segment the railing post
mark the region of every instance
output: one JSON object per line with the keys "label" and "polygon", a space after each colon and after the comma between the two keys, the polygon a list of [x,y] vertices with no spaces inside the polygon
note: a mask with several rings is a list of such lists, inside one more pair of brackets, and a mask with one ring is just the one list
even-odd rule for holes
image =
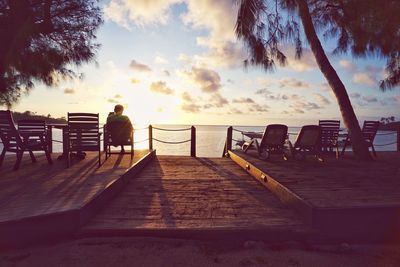
{"label": "railing post", "polygon": [[227,136],[225,150],[225,154],[227,154],[229,150],[232,150],[232,136],[233,128],[231,125],[229,128],[228,126],[227,132]]}
{"label": "railing post", "polygon": [[48,149],[49,153],[53,153],[52,137],[52,127],[53,126],[49,125],[47,127],[47,133],[46,133]]}
{"label": "railing post", "polygon": [[400,127],[399,125],[397,132],[397,151],[400,152]]}
{"label": "railing post", "polygon": [[152,151],[153,149],[153,136],[152,125],[149,125],[148,129],[149,131],[148,137],[149,145],[149,150]]}
{"label": "railing post", "polygon": [[193,126],[191,126],[191,157],[196,157],[196,128]]}

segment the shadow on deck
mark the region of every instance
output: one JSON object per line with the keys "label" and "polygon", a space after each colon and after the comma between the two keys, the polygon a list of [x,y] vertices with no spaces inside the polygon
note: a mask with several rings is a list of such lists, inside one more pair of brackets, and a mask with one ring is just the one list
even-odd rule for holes
{"label": "shadow on deck", "polygon": [[[37,163],[31,163],[29,157],[25,157],[18,172],[11,170],[16,157],[12,155],[6,158],[0,170],[0,246],[8,247],[50,238],[64,236],[73,232],[89,220],[102,205],[107,202],[124,187],[129,177],[139,172],[156,153],[145,150],[135,152],[135,157],[131,160],[130,155],[114,155],[103,163],[101,167],[97,167],[97,153],[89,153],[85,159],[74,163],[70,168],[66,168],[66,162],[55,160],[53,165],[48,165],[43,154],[37,156]],[[56,153],[51,157],[56,158]]]}
{"label": "shadow on deck", "polygon": [[267,161],[258,159],[257,155],[250,153],[246,154],[240,151],[229,151],[230,158],[277,196],[282,202],[296,210],[307,223],[320,232],[320,238],[327,240],[370,241],[400,240],[400,154],[396,152],[378,152],[378,158],[371,162],[360,162],[350,156],[337,160],[333,158],[326,158],[325,162],[321,163],[311,158],[305,161],[293,160],[285,161],[278,157]]}

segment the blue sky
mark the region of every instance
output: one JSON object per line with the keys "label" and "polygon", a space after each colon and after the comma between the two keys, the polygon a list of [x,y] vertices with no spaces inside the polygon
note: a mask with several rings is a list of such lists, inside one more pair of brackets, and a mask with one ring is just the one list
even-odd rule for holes
{"label": "blue sky", "polygon": [[[315,63],[312,54],[306,45],[303,58],[299,61],[293,59],[293,50],[289,45],[283,49],[288,52],[289,64],[283,68],[279,67],[272,73],[267,73],[254,66],[245,71],[242,64],[247,52],[234,36],[234,27],[237,7],[232,0],[211,1],[179,0],[112,0],[101,2],[106,21],[100,28],[97,36],[101,47],[97,55],[97,61],[77,69],[85,75],[82,80],[63,81],[57,86],[49,88],[39,84],[12,109],[19,111],[31,110],[41,114],[51,114],[56,117],[65,116],[68,111],[99,112],[103,122],[116,103],[125,105],[127,113],[138,126],[153,123],[245,125],[262,125],[279,122],[295,126],[311,123],[317,123],[318,119],[340,118],[340,112],[335,98]],[[400,117],[400,93],[398,89],[383,93],[378,89],[378,81],[384,77],[384,61],[377,59],[354,59],[346,55],[334,56],[329,53],[334,44],[324,42],[331,61],[348,90],[356,113],[360,120],[390,116]]]}

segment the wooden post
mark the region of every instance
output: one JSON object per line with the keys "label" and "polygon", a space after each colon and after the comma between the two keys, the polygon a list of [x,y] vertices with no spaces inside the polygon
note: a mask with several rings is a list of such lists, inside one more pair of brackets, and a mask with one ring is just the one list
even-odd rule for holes
{"label": "wooden post", "polygon": [[196,128],[193,126],[191,126],[191,157],[196,157]]}
{"label": "wooden post", "polygon": [[149,131],[148,139],[149,143],[149,150],[152,151],[153,149],[153,136],[152,125],[149,125],[148,129]]}
{"label": "wooden post", "polygon": [[398,127],[397,136],[397,151],[400,152],[400,127]]}
{"label": "wooden post", "polygon": [[225,153],[228,153],[229,150],[232,150],[232,137],[233,127],[231,126],[229,127],[228,127],[227,131],[227,135],[226,144]]}
{"label": "wooden post", "polygon": [[53,153],[52,138],[52,126],[50,125],[51,126],[47,126],[47,131],[46,135],[48,148],[49,153]]}

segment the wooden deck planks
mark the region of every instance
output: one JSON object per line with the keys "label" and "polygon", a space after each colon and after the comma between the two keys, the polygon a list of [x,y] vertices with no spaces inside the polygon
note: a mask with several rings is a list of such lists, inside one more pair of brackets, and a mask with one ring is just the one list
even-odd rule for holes
{"label": "wooden deck planks", "polygon": [[[13,171],[12,167],[15,160],[15,156],[7,156],[3,165],[0,169],[0,223],[20,219],[73,210],[83,206],[106,187],[110,183],[117,179],[135,162],[149,151],[137,151],[133,160],[131,161],[130,156],[126,155],[122,157],[114,156],[105,161],[101,167],[97,168],[97,153],[89,153],[85,159],[80,161],[75,161],[70,168],[66,168],[66,162],[55,160],[53,165],[48,165],[43,155],[37,155],[37,163],[31,163],[29,158],[26,154],[18,171]],[[53,154],[52,157],[56,158],[58,154]]]}
{"label": "wooden deck planks", "polygon": [[378,158],[372,162],[360,162],[348,156],[347,158],[337,160],[329,157],[323,164],[311,159],[304,161],[294,160],[284,161],[277,158],[270,161],[263,161],[254,156],[234,151],[238,155],[254,165],[265,173],[272,177],[281,184],[315,207],[322,208],[350,208],[391,206],[394,205],[400,206],[400,162],[400,154],[396,152],[378,152]]}
{"label": "wooden deck planks", "polygon": [[172,156],[159,156],[150,164],[136,178],[132,179],[123,191],[107,205],[85,226],[81,229],[82,233],[115,231],[119,230],[130,231],[146,230],[197,229],[227,229],[231,228],[242,229],[265,229],[269,227],[277,227],[289,229],[304,228],[304,224],[299,220],[296,214],[279,202],[270,192],[253,180],[232,161],[225,158],[199,158]]}

